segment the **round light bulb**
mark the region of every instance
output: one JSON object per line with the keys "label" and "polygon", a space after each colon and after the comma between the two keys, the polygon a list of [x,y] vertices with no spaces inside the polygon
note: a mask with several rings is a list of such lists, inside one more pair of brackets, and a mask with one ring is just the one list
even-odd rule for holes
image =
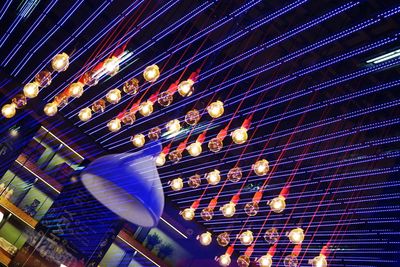
{"label": "round light bulb", "polygon": [[117,119],[114,119],[108,122],[107,125],[108,129],[112,132],[116,132],[120,130],[121,126],[121,122],[120,119],[116,118]]}
{"label": "round light bulb", "polygon": [[185,116],[185,122],[190,125],[192,126],[196,125],[199,121],[201,116],[200,115],[199,111],[195,109],[188,111],[186,115]]}
{"label": "round light bulb", "polygon": [[176,133],[180,131],[181,127],[179,120],[175,119],[174,119],[170,121],[165,125],[167,126],[165,126],[168,132],[169,133],[171,134]]}
{"label": "round light bulb", "polygon": [[279,196],[273,199],[269,202],[269,205],[272,211],[276,213],[280,213],[284,210],[286,206],[285,199],[283,196]]}
{"label": "round light bulb", "polygon": [[166,155],[164,153],[160,153],[156,158],[155,163],[156,161],[156,166],[158,166],[159,167],[164,165],[166,161]]}
{"label": "round light bulb", "polygon": [[150,129],[148,133],[148,138],[153,141],[154,141],[158,140],[161,134],[161,129],[158,127],[154,127]]}
{"label": "round light bulb", "polygon": [[164,91],[159,94],[157,98],[157,101],[161,106],[166,107],[170,105],[173,101],[173,95],[168,91]]}
{"label": "round light bulb", "polygon": [[54,71],[60,72],[64,71],[68,68],[69,64],[69,56],[65,53],[60,53],[62,54],[58,54],[52,59],[51,64],[52,67]]}
{"label": "round light bulb", "polygon": [[111,76],[116,74],[119,70],[119,59],[117,57],[113,56],[114,57],[109,58],[104,61],[104,65],[103,66],[107,73],[107,74],[111,75]]}
{"label": "round light bulb", "polygon": [[231,262],[231,258],[229,254],[226,253],[222,255],[218,258],[218,262],[220,266],[224,267],[229,266]]}
{"label": "round light bulb", "polygon": [[233,142],[237,144],[242,144],[246,142],[248,138],[247,129],[243,127],[240,128],[235,130],[231,134]]}
{"label": "round light bulb", "polygon": [[127,125],[131,125],[135,122],[136,118],[135,112],[131,111],[127,111],[123,116],[121,120],[123,124]]}
{"label": "round light bulb", "polygon": [[263,159],[262,160],[258,160],[252,167],[257,176],[262,176],[268,173],[269,169],[269,162],[267,160]]}
{"label": "round light bulb", "polygon": [[189,79],[185,81],[182,81],[178,86],[178,92],[181,96],[185,97],[190,96],[193,92],[193,84],[194,84],[193,80]]}
{"label": "round light bulb", "polygon": [[303,241],[305,237],[303,229],[299,228],[297,228],[292,230],[291,230],[288,235],[288,237],[291,243],[296,244],[301,244]]}
{"label": "round light bulb", "polygon": [[50,85],[52,80],[51,73],[49,71],[45,70],[44,71],[40,71],[35,77],[35,81],[39,86],[40,87],[46,87]]}
{"label": "round light bulb", "polygon": [[291,255],[287,255],[284,259],[284,266],[287,267],[297,267],[299,263],[298,258],[297,260],[297,256],[290,254]]}
{"label": "round light bulb", "polygon": [[277,229],[275,228],[271,228],[265,231],[264,238],[267,243],[271,245],[275,244],[279,239],[279,234]]}
{"label": "round light bulb", "polygon": [[17,94],[17,96],[16,94],[12,100],[13,105],[14,104],[16,109],[20,109],[24,107],[27,103],[27,97],[23,94]]}
{"label": "round light bulb", "polygon": [[208,183],[211,185],[215,185],[219,183],[221,179],[220,175],[220,171],[215,169],[215,170],[212,171],[206,174],[206,178]]}
{"label": "round light bulb", "polygon": [[3,106],[1,110],[2,114],[5,118],[12,118],[16,113],[16,108],[15,104],[11,103],[13,104],[7,104]]}
{"label": "round light bulb", "polygon": [[134,95],[138,93],[139,89],[139,81],[136,79],[134,78],[130,80],[125,82],[123,86],[123,90],[126,94],[130,95]]}
{"label": "round light bulb", "polygon": [[183,218],[184,219],[188,221],[193,219],[195,214],[194,215],[195,210],[192,208],[188,208],[184,209],[181,213],[181,214]]}
{"label": "round light bulb", "polygon": [[134,135],[131,139],[132,144],[136,147],[140,148],[141,147],[145,144],[145,136],[142,134],[138,134]]}
{"label": "round light bulb", "polygon": [[224,247],[228,245],[230,241],[230,237],[229,234],[230,233],[224,232],[220,234],[219,234],[217,238],[217,241],[220,246]]}
{"label": "round light bulb", "polygon": [[34,82],[33,82],[26,84],[23,89],[23,91],[24,95],[28,98],[34,98],[38,95],[39,91],[39,87],[38,83]]}
{"label": "round light bulb", "polygon": [[153,103],[150,101],[145,101],[147,102],[142,102],[139,107],[139,113],[143,116],[145,117],[150,115],[153,111]]}
{"label": "round light bulb", "polygon": [[239,237],[241,244],[246,245],[250,245],[253,241],[254,240],[253,233],[249,230],[244,231],[246,232],[241,233],[241,235]]}
{"label": "round light bulb", "polygon": [[216,137],[214,138],[213,138],[209,141],[208,146],[209,150],[215,153],[219,152],[223,147],[223,143],[221,139],[217,137]]}
{"label": "round light bulb", "polygon": [[171,189],[174,191],[178,191],[182,189],[183,187],[183,180],[180,178],[177,178],[173,179],[170,183]]}
{"label": "round light bulb", "polygon": [[78,98],[83,94],[83,87],[84,85],[80,82],[75,82],[77,83],[72,83],[69,88],[69,93],[71,97]]}
{"label": "round light bulb", "polygon": [[237,263],[239,267],[248,267],[250,264],[250,260],[249,256],[245,255],[241,255],[237,260]]}
{"label": "round light bulb", "polygon": [[93,103],[91,108],[93,112],[97,113],[98,112],[104,112],[106,105],[105,101],[102,99],[100,99],[98,100]]}
{"label": "round light bulb", "polygon": [[48,116],[54,116],[58,111],[58,107],[56,103],[52,102],[47,104],[46,104],[44,108],[44,113]]}
{"label": "round light bulb", "polygon": [[111,104],[116,104],[120,101],[121,97],[121,91],[118,89],[116,88],[109,91],[106,96],[106,100]]}
{"label": "round light bulb", "polygon": [[202,235],[197,236],[197,241],[198,239],[200,243],[202,244],[200,245],[207,246],[212,242],[212,237],[211,233],[207,231],[207,232],[200,234]]}
{"label": "round light bulb", "polygon": [[240,181],[243,175],[242,173],[242,169],[239,167],[235,167],[231,169],[230,169],[227,175],[227,180],[232,182],[236,182]]}
{"label": "round light bulb", "polygon": [[245,212],[248,216],[253,216],[257,215],[257,214],[259,210],[259,206],[257,202],[250,202],[246,204],[244,208]]}
{"label": "round light bulb", "polygon": [[230,202],[226,204],[221,207],[220,210],[223,214],[224,217],[228,217],[228,218],[233,216],[234,215],[236,211],[235,204],[232,202]]}
{"label": "round light bulb", "polygon": [[159,68],[157,65],[152,65],[147,67],[146,67],[143,73],[143,76],[146,81],[150,82],[154,82],[158,79],[160,75]]}
{"label": "round light bulb", "polygon": [[324,255],[320,254],[319,256],[315,257],[311,260],[309,262],[312,266],[313,267],[327,267],[328,263],[327,265],[326,257]]}
{"label": "round light bulb", "polygon": [[82,121],[88,121],[92,116],[92,112],[90,108],[86,107],[86,108],[80,110],[79,114],[78,115],[79,119]]}
{"label": "round light bulb", "polygon": [[201,184],[201,176],[197,174],[190,176],[188,180],[188,185],[192,188],[198,188]]}
{"label": "round light bulb", "polygon": [[202,151],[202,148],[201,143],[197,142],[191,144],[186,148],[188,152],[192,157],[196,157],[200,155]]}
{"label": "round light bulb", "polygon": [[209,114],[212,118],[217,118],[221,116],[224,112],[224,107],[223,102],[222,102],[218,100],[210,104],[207,108],[207,110]]}
{"label": "round light bulb", "polygon": [[265,254],[267,255],[264,255],[257,260],[258,265],[261,267],[271,267],[272,265],[272,256],[269,254]]}

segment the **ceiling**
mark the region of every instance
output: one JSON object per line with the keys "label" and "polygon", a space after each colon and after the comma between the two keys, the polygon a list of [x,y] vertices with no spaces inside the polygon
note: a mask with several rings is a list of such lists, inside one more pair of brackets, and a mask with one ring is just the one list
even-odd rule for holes
{"label": "ceiling", "polygon": [[[59,52],[70,54],[70,65],[67,71],[53,74],[52,84],[41,90],[38,98],[28,103],[27,107],[43,115],[43,106],[124,44],[132,55],[121,64],[117,75],[103,77],[96,86],[86,87],[83,95],[59,110],[56,119],[68,121],[85,136],[110,153],[137,151],[130,141],[131,136],[140,133],[146,134],[153,126],[163,128],[170,119],[180,119],[183,129],[177,136],[164,135],[160,140],[164,146],[171,144],[171,152],[187,137],[190,144],[207,128],[206,138],[201,156],[191,158],[186,151],[176,165],[169,161],[159,169],[167,198],[181,211],[202,197],[195,219],[216,235],[227,230],[233,239],[242,230],[252,230],[255,236],[260,233],[252,259],[267,253],[269,246],[262,237],[265,231],[274,226],[282,234],[274,260],[275,266],[283,266],[284,257],[294,249],[283,234],[299,226],[307,232],[299,259],[301,265],[318,255],[323,245],[330,244],[329,266],[397,266],[399,209],[399,128],[399,58],[378,64],[367,64],[366,60],[399,48],[400,5],[396,0],[334,1],[325,0],[269,1],[193,1],[189,0],[153,1],[119,1],[33,1],[37,6],[29,6],[27,1],[6,1],[0,8],[0,67],[21,86],[9,88],[2,105],[21,91],[24,84],[31,81],[40,70],[50,69],[50,61]],[[165,91],[173,82],[187,79],[191,73],[201,68],[193,95],[184,98],[175,93],[173,103],[166,108],[154,103],[154,112],[148,117],[138,116],[133,126],[123,126],[119,132],[111,133],[106,126],[109,121],[138,101],[142,102],[158,91]],[[132,96],[124,94],[118,104],[108,105],[103,113],[97,113],[87,122],[80,121],[77,115],[81,109],[104,97],[111,88],[122,88],[124,82],[136,77],[141,85],[139,94]],[[224,148],[218,153],[210,152],[205,144],[229,124],[228,134],[239,127],[249,115],[253,115],[249,132],[249,141],[241,145],[234,144],[228,135],[224,140]],[[290,187],[285,211],[279,214],[271,213],[267,201],[277,196],[284,186]],[[264,183],[265,187],[258,216],[248,217],[242,209]],[[225,218],[218,209],[242,188],[235,217]],[[145,83],[142,74],[144,68],[152,64],[160,66],[161,77],[154,83]],[[269,175],[258,177],[251,170],[251,165],[262,157],[269,161],[271,169]],[[224,101],[225,112],[220,118],[212,119],[204,109],[214,100]],[[200,211],[220,192],[213,220],[206,222],[200,216]],[[220,169],[223,180],[217,185],[208,187],[203,175],[214,169]],[[185,113],[196,108],[202,115],[199,124],[193,127],[183,122]],[[240,166],[244,172],[241,181],[224,183],[227,173],[233,166]],[[176,192],[170,189],[168,182],[180,176],[185,180],[184,189]],[[188,178],[195,174],[202,175],[202,185],[193,189],[187,185]],[[242,255],[247,248],[238,241],[235,246],[236,255]]]}

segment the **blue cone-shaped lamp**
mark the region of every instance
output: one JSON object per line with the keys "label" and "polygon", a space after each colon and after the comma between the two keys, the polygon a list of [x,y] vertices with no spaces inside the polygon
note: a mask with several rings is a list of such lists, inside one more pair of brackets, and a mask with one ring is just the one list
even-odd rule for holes
{"label": "blue cone-shaped lamp", "polygon": [[94,197],[105,206],[118,215],[128,221],[137,225],[145,227],[153,227],[157,225],[162,213],[164,206],[164,195],[161,182],[159,176],[155,163],[155,158],[161,151],[161,145],[158,143],[149,143],[145,149],[135,153],[125,153],[109,155],[101,157],[93,161],[83,172],[81,176],[83,184]]}

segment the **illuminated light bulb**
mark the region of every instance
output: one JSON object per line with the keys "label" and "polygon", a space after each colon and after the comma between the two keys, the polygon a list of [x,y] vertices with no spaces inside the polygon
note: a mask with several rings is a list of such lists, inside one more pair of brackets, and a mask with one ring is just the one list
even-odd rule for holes
{"label": "illuminated light bulb", "polygon": [[267,254],[265,255],[264,255],[257,260],[258,265],[261,267],[271,267],[272,265],[272,256],[268,254]]}
{"label": "illuminated light bulb", "polygon": [[35,82],[31,82],[31,83],[26,84],[23,89],[23,91],[24,95],[28,98],[33,98],[37,97],[37,96],[39,92],[39,84]]}
{"label": "illuminated light bulb", "polygon": [[178,86],[178,92],[181,96],[186,97],[192,95],[194,89],[193,84],[194,84],[193,80],[189,79],[185,81],[180,82]]}
{"label": "illuminated light bulb", "polygon": [[262,176],[268,173],[269,169],[269,162],[267,160],[263,159],[262,160],[258,160],[252,167],[257,176]]}
{"label": "illuminated light bulb", "polygon": [[215,169],[215,170],[212,171],[206,174],[206,178],[208,183],[211,185],[215,185],[219,183],[221,179],[220,175],[220,171]]}
{"label": "illuminated light bulb", "polygon": [[264,238],[267,243],[271,245],[275,244],[278,240],[279,238],[279,234],[277,229],[275,228],[271,228],[265,231]]}
{"label": "illuminated light bulb", "polygon": [[71,97],[78,98],[83,94],[83,87],[84,85],[80,82],[76,82],[71,84],[68,90]]}
{"label": "illuminated light bulb", "polygon": [[215,153],[220,151],[222,149],[223,145],[223,143],[219,138],[215,137],[216,138],[213,138],[209,141],[208,146],[209,150]]}
{"label": "illuminated light bulb", "polygon": [[240,167],[235,167],[231,169],[230,169],[227,175],[227,180],[228,180],[232,182],[237,182],[241,180],[242,176],[242,171]]}
{"label": "illuminated light bulb", "polygon": [[200,118],[200,114],[198,110],[194,109],[189,111],[188,111],[186,115],[185,116],[185,122],[190,125],[193,126],[197,124],[199,122]]}
{"label": "illuminated light bulb", "polygon": [[161,134],[161,129],[158,127],[154,127],[150,129],[148,133],[148,138],[153,141],[154,141],[158,140]]}
{"label": "illuminated light bulb", "polygon": [[170,152],[168,157],[170,161],[173,161],[171,162],[175,163],[179,162],[182,158],[182,153],[180,151],[176,150],[175,150],[171,152]]}
{"label": "illuminated light bulb", "polygon": [[279,196],[273,199],[268,203],[272,211],[276,213],[280,213],[284,210],[286,206],[285,199],[283,196]]}
{"label": "illuminated light bulb", "polygon": [[47,104],[46,104],[44,108],[44,113],[48,116],[54,116],[58,111],[58,107],[56,103],[52,102]]}
{"label": "illuminated light bulb", "polygon": [[228,217],[228,218],[233,216],[234,215],[236,211],[235,204],[232,202],[230,202],[226,204],[221,207],[220,206],[220,211],[222,212],[224,217]]}
{"label": "illuminated light bulb", "polygon": [[78,115],[79,119],[82,121],[89,121],[87,120],[91,119],[92,115],[92,110],[90,108],[86,107],[86,108],[80,110],[79,114]]}
{"label": "illuminated light bulb", "polygon": [[248,138],[247,129],[243,127],[240,128],[235,130],[231,134],[233,142],[237,144],[242,144],[246,142]]}
{"label": "illuminated light bulb", "polygon": [[110,90],[106,95],[106,97],[107,101],[111,104],[116,104],[120,101],[121,97],[121,91],[118,89],[117,88]]}
{"label": "illuminated light bulb", "polygon": [[325,256],[321,254],[320,255],[315,257],[311,260],[309,260],[309,264],[313,265],[311,266],[314,267],[327,267],[328,265],[326,260],[326,256]]}
{"label": "illuminated light bulb", "polygon": [[27,97],[23,94],[17,94],[12,100],[12,102],[15,106],[16,109],[20,109],[24,107],[27,103]]}
{"label": "illuminated light bulb", "polygon": [[147,67],[146,67],[143,73],[143,76],[146,81],[150,82],[154,82],[158,79],[160,75],[159,68],[157,65],[152,65]]}
{"label": "illuminated light bulb", "polygon": [[250,202],[246,204],[244,208],[245,212],[248,216],[253,216],[257,215],[258,211],[259,211],[259,207],[258,203],[254,202]]}
{"label": "illuminated light bulb", "polygon": [[84,84],[90,87],[94,86],[98,84],[98,80],[95,76],[94,72],[92,71],[88,71],[90,72],[87,72],[83,75],[82,80]]}
{"label": "illuminated light bulb", "polygon": [[207,246],[212,242],[212,237],[211,233],[207,231],[208,232],[203,233],[195,238],[202,244],[200,245]]}
{"label": "illuminated light bulb", "polygon": [[12,118],[16,113],[16,108],[15,104],[11,103],[13,104],[6,104],[2,107],[1,111],[2,115],[6,118]]}
{"label": "illuminated light bulb", "polygon": [[123,86],[123,90],[126,94],[130,95],[134,95],[138,93],[139,89],[139,81],[136,79],[134,78],[130,80],[125,82]]}
{"label": "illuminated light bulb", "polygon": [[217,238],[217,241],[220,246],[224,247],[228,245],[230,241],[230,237],[229,234],[230,233],[224,232],[220,234],[219,234]]}
{"label": "illuminated light bulb", "polygon": [[35,77],[35,81],[39,86],[40,87],[46,87],[50,85],[52,80],[51,73],[48,71],[40,71]]}
{"label": "illuminated light bulb", "polygon": [[114,57],[109,58],[104,61],[104,63],[103,67],[107,73],[108,74],[111,76],[115,75],[119,70],[119,59],[117,57],[113,56]]}
{"label": "illuminated light bulb", "polygon": [[241,267],[248,267],[250,264],[250,258],[246,255],[242,255],[238,257],[237,262],[238,266]]}
{"label": "illuminated light bulb", "polygon": [[231,261],[231,256],[228,254],[226,253],[222,255],[218,258],[218,262],[220,266],[225,267],[230,265]]}
{"label": "illuminated light bulb", "polygon": [[173,134],[171,133],[176,133],[180,131],[181,127],[179,120],[175,119],[174,119],[170,121],[165,125],[167,126],[165,126],[168,132],[168,133]]}
{"label": "illuminated light bulb", "polygon": [[69,64],[69,56],[65,53],[59,53],[61,54],[57,54],[53,59],[52,58],[51,65],[54,71],[60,72],[64,71],[68,68]]}
{"label": "illuminated light bulb", "polygon": [[159,94],[157,98],[157,101],[161,106],[166,107],[170,105],[173,101],[173,95],[168,91],[164,91]]}
{"label": "illuminated light bulb", "polygon": [[207,108],[207,110],[209,114],[212,118],[217,118],[221,116],[224,112],[224,107],[223,102],[222,102],[218,100],[210,104]]}
{"label": "illuminated light bulb", "polygon": [[180,177],[178,178],[173,179],[170,183],[171,189],[174,191],[178,191],[182,189],[183,187],[183,181]]}
{"label": "illuminated light bulb", "polygon": [[253,233],[249,230],[244,231],[246,232],[241,233],[239,237],[241,244],[246,245],[250,245],[253,241],[254,240]]}
{"label": "illuminated light bulb", "polygon": [[212,208],[207,207],[205,208],[201,211],[200,217],[201,216],[203,220],[208,221],[210,221],[213,217],[214,213]]}
{"label": "illuminated light bulb", "polygon": [[129,111],[125,113],[121,120],[123,124],[128,125],[133,125],[134,121],[135,123],[136,117],[134,112],[132,112]]}
{"label": "illuminated light bulb", "polygon": [[195,142],[191,144],[186,148],[188,152],[192,157],[196,157],[200,155],[202,151],[202,148],[201,143],[197,142]]}
{"label": "illuminated light bulb", "polygon": [[159,167],[164,165],[166,161],[166,155],[164,153],[160,153],[156,158],[155,163],[156,161],[156,166],[158,166]]}
{"label": "illuminated light bulb", "polygon": [[145,117],[150,115],[153,111],[153,103],[150,101],[145,101],[147,102],[142,102],[139,107],[139,113],[143,116]]}
{"label": "illuminated light bulb", "polygon": [[284,266],[287,267],[297,267],[299,262],[298,261],[297,256],[293,255],[289,255],[284,258]]}
{"label": "illuminated light bulb", "polygon": [[287,235],[291,243],[296,244],[301,244],[303,241],[305,237],[303,229],[299,228],[298,228],[291,230]]}
{"label": "illuminated light bulb", "polygon": [[137,134],[132,137],[131,136],[131,141],[134,146],[139,148],[143,146],[145,143],[145,136],[142,134]]}
{"label": "illuminated light bulb", "polygon": [[189,177],[188,184],[191,188],[198,188],[201,184],[201,179],[200,175],[196,174]]}
{"label": "illuminated light bulb", "polygon": [[181,214],[183,218],[184,219],[188,221],[193,220],[195,213],[194,215],[195,209],[191,208],[187,208],[182,211],[181,211],[180,215]]}
{"label": "illuminated light bulb", "polygon": [[104,112],[106,105],[104,100],[103,99],[99,99],[101,100],[98,100],[93,103],[91,108],[93,112],[97,113],[98,112],[102,112],[100,113]]}
{"label": "illuminated light bulb", "polygon": [[114,132],[115,132],[119,131],[121,127],[121,123],[120,119],[117,118],[112,120],[107,123],[107,128],[108,126],[109,131]]}

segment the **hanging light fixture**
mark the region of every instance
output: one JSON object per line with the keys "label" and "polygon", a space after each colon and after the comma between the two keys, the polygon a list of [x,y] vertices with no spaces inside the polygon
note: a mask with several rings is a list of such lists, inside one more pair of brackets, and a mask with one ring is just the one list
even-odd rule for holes
{"label": "hanging light fixture", "polygon": [[112,120],[107,123],[107,128],[108,126],[109,131],[114,132],[116,132],[120,130],[121,126],[121,122],[119,118],[116,118]]}
{"label": "hanging light fixture", "polygon": [[249,216],[256,216],[259,210],[259,203],[262,197],[263,188],[260,189],[260,190],[255,193],[251,202],[246,203],[245,208],[244,206],[245,213]]}
{"label": "hanging light fixture", "polygon": [[227,125],[224,129],[220,130],[220,131],[216,137],[211,139],[208,144],[208,148],[211,149],[209,150],[215,153],[220,151],[222,149],[223,145],[223,141],[227,135],[228,127]]}
{"label": "hanging light fixture", "polygon": [[39,84],[36,82],[33,82],[26,84],[23,89],[23,91],[24,95],[28,98],[33,98],[37,97],[37,96],[39,92]]}
{"label": "hanging light fixture", "polygon": [[201,184],[201,179],[200,175],[196,174],[189,177],[188,181],[188,185],[192,188],[198,188]]}
{"label": "hanging light fixture", "polygon": [[117,57],[113,56],[112,57],[105,60],[103,66],[104,69],[108,75],[112,76],[116,74],[119,70],[119,60]]}
{"label": "hanging light fixture", "polygon": [[139,89],[139,81],[135,78],[134,78],[130,80],[125,82],[123,86],[123,90],[126,94],[130,95],[134,95],[138,93]]}
{"label": "hanging light fixture", "polygon": [[210,245],[212,241],[212,237],[211,233],[207,231],[208,232],[202,233],[203,234],[197,236],[196,239],[202,244],[200,245],[206,246]]}
{"label": "hanging light fixture", "polygon": [[290,242],[297,245],[302,243],[305,237],[305,235],[303,229],[299,228],[296,228],[287,233],[287,237],[289,238]]}
{"label": "hanging light fixture", "polygon": [[161,92],[158,96],[157,101],[161,106],[166,107],[170,105],[173,101],[173,95],[167,90],[168,91]]}
{"label": "hanging light fixture", "polygon": [[181,128],[181,126],[179,120],[175,119],[174,119],[170,121],[166,124],[165,128],[166,127],[168,133],[170,134],[174,134],[179,132]]}
{"label": "hanging light fixture", "polygon": [[287,267],[295,267],[299,266],[299,263],[298,258],[297,258],[301,251],[301,245],[299,244],[294,247],[291,254],[286,256],[284,259],[284,266]]}
{"label": "hanging light fixture", "polygon": [[80,110],[79,114],[78,115],[79,119],[82,121],[86,121],[90,120],[90,119],[92,116],[92,112],[90,108],[86,107],[86,108]]}
{"label": "hanging light fixture", "polygon": [[1,111],[3,116],[6,118],[13,118],[11,117],[15,116],[16,112],[16,105],[13,103],[9,104],[5,104],[2,108]]}
{"label": "hanging light fixture", "polygon": [[212,199],[207,207],[203,209],[200,215],[201,215],[202,219],[206,221],[210,221],[213,218],[214,212],[215,207],[217,203],[217,197],[216,197]]}
{"label": "hanging light fixture", "polygon": [[246,142],[248,138],[248,136],[247,132],[250,127],[250,125],[252,118],[253,115],[250,115],[249,117],[244,120],[241,127],[233,131],[231,134],[232,139],[234,143],[238,144],[242,144]]}
{"label": "hanging light fixture", "polygon": [[191,144],[186,148],[191,156],[196,157],[200,155],[202,151],[202,143],[203,143],[205,139],[206,131],[203,132],[203,133],[198,136],[195,142]]}
{"label": "hanging light fixture", "polygon": [[156,160],[156,166],[158,166],[159,167],[164,165],[166,161],[166,156],[169,152],[171,146],[171,142],[169,145],[163,148],[161,153],[157,156],[155,162]]}
{"label": "hanging light fixture", "polygon": [[183,182],[182,178],[178,177],[179,178],[176,178],[171,181],[170,182],[171,189],[174,191],[180,191],[183,187]]}
{"label": "hanging light fixture", "polygon": [[35,76],[35,81],[39,86],[40,87],[46,87],[50,85],[52,81],[51,73],[49,71],[45,70],[40,72]]}
{"label": "hanging light fixture", "polygon": [[236,182],[240,181],[243,175],[242,176],[242,171],[240,167],[237,166],[229,170],[228,174],[227,175],[227,180],[232,182]]}
{"label": "hanging light fixture", "polygon": [[145,117],[150,115],[153,111],[153,103],[149,101],[148,101],[141,103],[139,109],[139,113],[143,116]]}
{"label": "hanging light fixture", "polygon": [[175,163],[179,162],[182,158],[182,154],[186,147],[187,141],[187,139],[186,139],[178,145],[177,149],[169,153],[168,159]]}
{"label": "hanging light fixture", "polygon": [[240,196],[239,194],[235,194],[231,199],[229,203],[226,204],[221,207],[220,206],[220,211],[222,212],[224,217],[231,217],[235,214],[236,210],[236,204],[238,203]]}
{"label": "hanging light fixture", "polygon": [[260,257],[257,261],[258,265],[261,267],[271,267],[272,265],[272,258],[275,254],[276,250],[276,245],[270,247],[267,254]]}
{"label": "hanging light fixture", "polygon": [[225,253],[225,254],[222,255],[216,258],[216,259],[221,267],[226,267],[230,265],[231,261],[231,256],[234,250],[233,246],[229,246],[231,247],[228,247]]}
{"label": "hanging light fixture", "polygon": [[178,92],[181,96],[186,97],[191,96],[194,90],[193,84],[197,81],[199,75],[200,69],[195,70],[197,71],[191,73],[190,77],[186,80],[179,83],[178,88]]}
{"label": "hanging light fixture", "polygon": [[71,84],[68,89],[69,93],[70,96],[75,98],[79,98],[83,93],[83,83],[79,82],[76,82]]}
{"label": "hanging light fixture", "polygon": [[269,162],[265,159],[261,159],[263,160],[259,160],[254,164],[252,166],[253,171],[255,172],[257,176],[262,176],[268,173],[269,169]]}
{"label": "hanging light fixture", "polygon": [[279,238],[279,234],[277,229],[273,227],[274,228],[267,229],[264,235],[264,239],[268,244],[273,245],[278,242]]}
{"label": "hanging light fixture", "polygon": [[285,201],[289,191],[288,192],[288,187],[284,187],[281,191],[278,197],[277,197],[273,199],[267,203],[270,207],[273,212],[277,213],[281,213],[286,207],[286,203]]}
{"label": "hanging light fixture", "polygon": [[190,125],[193,126],[197,124],[199,122],[200,118],[200,114],[198,110],[194,109],[189,111],[188,111],[186,115],[185,116],[185,122]]}
{"label": "hanging light fixture", "polygon": [[118,89],[117,88],[110,90],[106,95],[106,97],[107,101],[111,104],[116,104],[120,101],[121,97],[121,91]]}
{"label": "hanging light fixture", "polygon": [[104,112],[106,105],[104,100],[102,99],[100,99],[98,100],[93,103],[91,108],[93,112],[97,113],[98,112],[102,112],[100,113]]}
{"label": "hanging light fixture", "polygon": [[148,138],[153,141],[154,141],[158,140],[161,135],[161,129],[158,127],[154,127],[150,129],[148,133]]}
{"label": "hanging light fixture", "polygon": [[229,233],[225,232],[223,232],[217,236],[217,242],[220,246],[224,247],[228,245],[230,241],[230,238]]}
{"label": "hanging light fixture", "polygon": [[211,185],[215,185],[219,183],[221,178],[220,175],[220,171],[216,169],[214,169],[214,170],[206,174],[206,178],[208,183]]}
{"label": "hanging light fixture", "polygon": [[193,220],[193,219],[195,215],[195,211],[198,207],[201,201],[197,200],[192,203],[192,205],[188,208],[187,208],[180,212],[180,214],[183,218],[184,219],[190,221],[188,220]]}
{"label": "hanging light fixture", "polygon": [[224,111],[224,106],[223,102],[219,101],[212,102],[207,108],[207,110],[209,114],[212,118],[217,118],[223,115]]}
{"label": "hanging light fixture", "polygon": [[12,104],[14,104],[16,109],[20,109],[24,107],[27,103],[27,99],[25,95],[23,94],[18,94],[14,96],[12,100]]}
{"label": "hanging light fixture", "polygon": [[52,58],[51,65],[54,71],[60,72],[64,71],[68,68],[69,64],[69,56],[65,53],[59,53],[61,54],[57,54],[53,59]]}
{"label": "hanging light fixture", "polygon": [[80,80],[82,83],[90,87],[97,85],[99,80],[98,79],[93,71],[89,71],[89,72],[84,73]]}
{"label": "hanging light fixture", "polygon": [[145,143],[145,136],[142,134],[137,134],[132,137],[131,136],[131,141],[134,146],[138,148],[143,147],[143,146]]}
{"label": "hanging light fixture", "polygon": [[44,108],[44,113],[48,116],[54,116],[58,111],[58,107],[57,103],[53,102],[49,102],[51,103],[46,104]]}
{"label": "hanging light fixture", "polygon": [[135,123],[136,117],[135,112],[131,111],[128,111],[126,112],[122,115],[121,122],[126,125],[133,125],[134,121]]}
{"label": "hanging light fixture", "polygon": [[241,233],[239,237],[241,244],[249,246],[247,245],[250,245],[252,243],[254,239],[253,234],[250,230],[247,230],[242,233]]}
{"label": "hanging light fixture", "polygon": [[151,65],[147,67],[146,67],[143,73],[143,76],[146,81],[150,82],[154,82],[158,79],[160,75],[159,68],[158,66],[154,64],[155,65]]}
{"label": "hanging light fixture", "polygon": [[319,256],[314,257],[314,258],[309,260],[309,264],[313,265],[311,266],[314,267],[326,267],[328,266],[326,258],[329,251],[328,249],[328,245],[326,246],[324,246],[321,250]]}

